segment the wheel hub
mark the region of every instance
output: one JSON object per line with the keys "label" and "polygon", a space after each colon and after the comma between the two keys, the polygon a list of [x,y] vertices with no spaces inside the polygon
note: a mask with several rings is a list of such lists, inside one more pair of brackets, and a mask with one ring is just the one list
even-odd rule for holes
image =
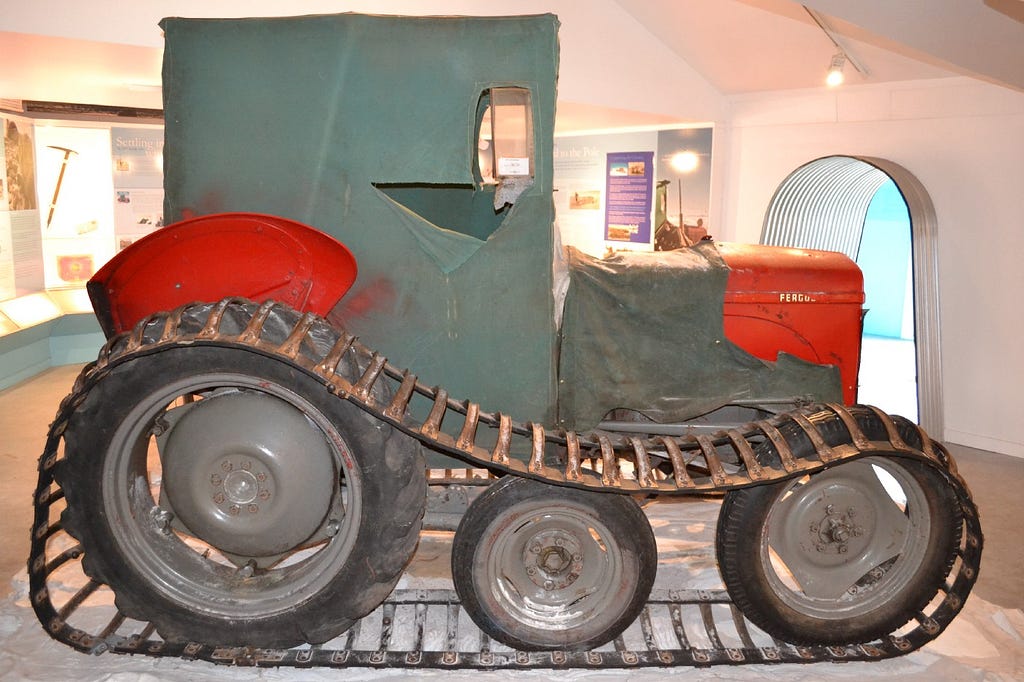
{"label": "wheel hub", "polygon": [[265,467],[257,465],[254,470],[253,459],[243,456],[225,458],[210,475],[210,483],[213,490],[212,501],[220,510],[235,516],[243,511],[253,514],[260,513],[260,502],[267,502],[272,498],[273,479]]}
{"label": "wheel hub", "polygon": [[163,505],[175,512],[179,526],[226,554],[236,557],[270,557],[298,547],[320,529],[331,506],[337,479],[331,450],[322,432],[296,408],[281,399],[254,391],[231,391],[217,394],[165,413],[170,426],[157,438],[163,469]]}
{"label": "wheel hub", "polygon": [[858,510],[853,506],[849,506],[843,511],[837,510],[834,504],[825,505],[824,516],[820,521],[812,523],[809,530],[812,536],[812,543],[816,550],[823,553],[844,554],[849,551],[851,539],[864,536],[865,529],[854,522]]}
{"label": "wheel hub", "polygon": [[536,534],[527,544],[522,558],[528,576],[533,583],[547,591],[563,589],[571,585],[578,579],[583,568],[583,558],[581,544],[572,534],[559,529],[550,529]]}

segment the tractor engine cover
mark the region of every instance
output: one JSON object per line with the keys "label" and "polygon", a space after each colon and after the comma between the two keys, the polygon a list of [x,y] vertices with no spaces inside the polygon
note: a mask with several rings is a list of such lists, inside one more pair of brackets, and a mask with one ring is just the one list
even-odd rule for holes
{"label": "tractor engine cover", "polygon": [[771,246],[730,243],[717,243],[718,252],[730,269],[724,300],[724,329],[727,337],[752,355],[770,361],[775,361],[782,352],[816,364],[837,366],[841,374],[844,404],[856,404],[864,300],[863,275],[855,262],[841,253]]}

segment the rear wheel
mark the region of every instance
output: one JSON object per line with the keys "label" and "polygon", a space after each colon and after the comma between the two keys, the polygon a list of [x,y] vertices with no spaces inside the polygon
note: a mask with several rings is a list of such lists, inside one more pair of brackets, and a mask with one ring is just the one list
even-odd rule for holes
{"label": "rear wheel", "polygon": [[453,544],[452,568],[455,587],[464,606],[476,624],[494,639],[521,650],[559,649],[584,651],[613,639],[634,621],[647,600],[656,573],[657,551],[653,533],[643,511],[628,497],[553,486],[511,476],[496,483],[475,500],[463,518]]}
{"label": "rear wheel", "polygon": [[[864,642],[885,636],[912,618],[935,595],[955,557],[961,523],[954,494],[942,475],[926,464],[902,458],[869,457],[796,479],[728,492],[720,514],[717,541],[718,563],[730,595],[748,618],[769,634],[795,644],[830,644]],[[840,436],[826,424],[823,433],[834,445]]]}
{"label": "rear wheel", "polygon": [[392,589],[415,546],[424,505],[425,483],[418,445],[326,391],[318,382],[288,364],[244,350],[217,346],[174,347],[117,366],[95,386],[69,422],[65,457],[57,474],[69,501],[62,521],[84,547],[84,570],[113,589],[118,607],[129,617],[153,623],[165,639],[270,647],[327,641],[374,608]]}

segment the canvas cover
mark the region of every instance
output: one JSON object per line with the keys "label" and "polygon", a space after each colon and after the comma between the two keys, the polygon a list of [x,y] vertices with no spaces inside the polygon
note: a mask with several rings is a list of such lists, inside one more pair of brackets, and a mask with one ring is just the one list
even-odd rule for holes
{"label": "canvas cover", "polygon": [[568,257],[569,285],[564,305],[560,366],[559,423],[565,427],[582,431],[596,426],[609,410],[621,408],[637,411],[661,423],[678,423],[736,401],[801,398],[841,402],[842,394],[838,371],[834,367],[811,364],[789,355],[781,355],[777,362],[766,362],[747,353],[724,337],[723,304],[729,270],[712,242],[706,241],[690,248],[652,253],[622,253],[600,260],[570,248]]}
{"label": "canvas cover", "polygon": [[[571,251],[569,289],[561,338],[556,320],[554,271],[561,265],[553,226],[552,161],[558,22],[554,15],[478,18],[415,18],[348,14],[285,18],[164,20],[165,214],[171,220],[226,211],[268,213],[304,222],[340,239],[356,257],[360,275],[331,317],[400,366],[411,368],[421,380],[521,419],[584,428],[595,425],[608,410],[621,407],[642,411],[660,421],[684,420],[736,399],[815,395],[826,400],[839,396],[836,372],[788,358],[762,363],[727,341],[722,332],[722,298],[728,272],[711,245],[667,253],[622,255],[599,261]],[[535,155],[531,180],[497,187],[484,185],[475,166],[483,92],[509,86],[530,90]],[[495,211],[510,196],[512,209]]]}
{"label": "canvas cover", "polygon": [[[556,332],[552,288],[553,214],[551,173],[558,21],[553,15],[486,18],[413,18],[347,14],[288,18],[164,20],[165,214],[170,220],[225,211],[247,211],[279,215],[309,224],[338,238],[354,253],[360,270],[356,283],[335,315],[352,332],[400,366],[410,367],[426,383],[443,385],[454,395],[477,399],[485,410],[505,410],[519,418],[553,422],[555,415]],[[533,180],[507,212],[494,213],[494,188],[480,186],[472,165],[477,153],[476,125],[482,93],[496,85],[530,89],[536,153]]]}

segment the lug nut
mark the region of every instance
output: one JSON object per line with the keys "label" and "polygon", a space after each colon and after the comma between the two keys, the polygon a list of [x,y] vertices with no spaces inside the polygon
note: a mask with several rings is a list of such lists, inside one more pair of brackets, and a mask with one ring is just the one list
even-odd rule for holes
{"label": "lug nut", "polygon": [[159,507],[154,507],[151,513],[151,516],[156,526],[163,534],[171,534],[171,529],[170,525],[174,515],[170,512]]}

